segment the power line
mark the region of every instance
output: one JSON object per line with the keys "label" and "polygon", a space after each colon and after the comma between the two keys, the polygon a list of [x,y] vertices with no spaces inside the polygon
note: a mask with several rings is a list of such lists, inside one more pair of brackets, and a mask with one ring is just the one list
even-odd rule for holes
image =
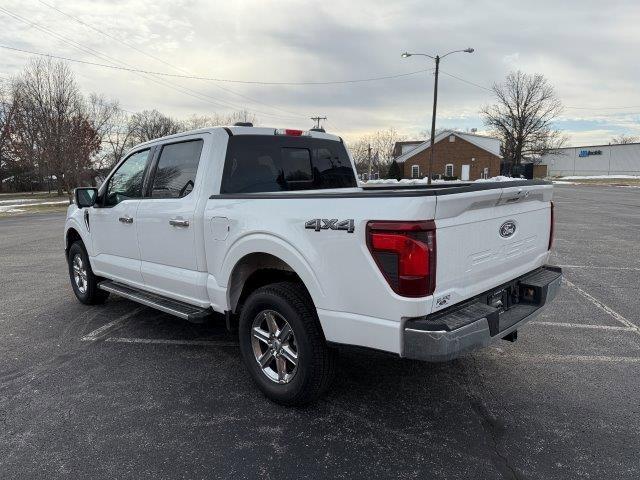
{"label": "power line", "polygon": [[433,69],[425,69],[399,74],[361,79],[334,81],[304,82],[278,82],[250,81],[218,78],[169,73],[111,65],[70,58],[62,56],[22,49],[5,45],[0,45],[0,48],[16,51],[33,55],[41,56],[59,59],[71,62],[133,72],[160,76],[220,82],[263,85],[301,86],[306,85],[322,85],[347,84],[369,82],[391,79],[395,79],[433,71]]}
{"label": "power line", "polygon": [[[568,105],[563,107],[568,109],[589,110],[620,110],[640,108],[640,105],[622,106],[574,106]],[[465,79],[460,77],[441,70],[441,72],[453,78],[486,91],[493,91],[492,89],[478,84]]]}
{"label": "power line", "polygon": [[441,73],[443,73],[448,76],[468,84],[484,90],[487,91],[492,91],[492,89],[478,84],[465,79],[447,72],[440,70]]}
{"label": "power line", "polygon": [[[151,54],[137,47],[90,24],[73,15],[69,14],[50,4],[41,0],[40,3],[50,8],[80,24],[107,37],[140,53],[187,75],[192,75],[189,71],[168,62],[161,58]],[[245,95],[223,87],[214,83],[215,87],[232,94],[262,105],[290,114],[304,118],[304,116],[296,112],[288,111],[277,106],[268,104]]]}
{"label": "power line", "polygon": [[[14,13],[1,6],[0,10],[13,18],[33,26],[43,32],[85,53],[88,53],[103,59],[111,63],[111,65],[101,64],[109,68],[114,68],[128,70],[141,76],[146,79],[202,101],[206,101],[219,107],[236,109],[241,108],[246,108],[243,106],[239,107],[227,101],[218,99],[214,97],[174,83],[161,78],[154,78],[152,73],[138,72],[126,63],[115,58],[102,53],[90,47],[85,46],[33,21]],[[281,118],[288,118],[280,115],[264,112],[254,109],[254,111],[270,117]],[[23,50],[13,47],[8,47],[8,49],[18,51]],[[43,56],[53,58],[59,58],[56,56],[41,54]],[[86,63],[92,63],[90,62],[80,61]],[[25,51],[27,54],[32,52]],[[122,67],[123,63],[126,67]]]}

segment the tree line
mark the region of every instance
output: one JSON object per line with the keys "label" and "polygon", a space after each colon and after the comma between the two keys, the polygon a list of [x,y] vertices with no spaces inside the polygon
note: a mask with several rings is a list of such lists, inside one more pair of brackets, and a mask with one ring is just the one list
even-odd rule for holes
{"label": "tree line", "polygon": [[20,74],[0,84],[0,191],[13,190],[55,189],[60,196],[79,185],[94,183],[94,178],[112,167],[134,145],[160,137],[206,126],[227,125],[240,121],[257,122],[256,116],[247,111],[240,111],[229,114],[196,115],[180,120],[154,110],[131,113],[121,108],[118,102],[95,93],[87,95],[82,93],[69,66],[63,61],[37,58],[30,61]]}

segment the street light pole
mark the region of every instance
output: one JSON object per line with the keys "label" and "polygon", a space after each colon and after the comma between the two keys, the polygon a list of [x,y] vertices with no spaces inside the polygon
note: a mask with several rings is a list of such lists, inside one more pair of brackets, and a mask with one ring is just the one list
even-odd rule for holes
{"label": "street light pole", "polygon": [[438,55],[433,56],[431,55],[420,53],[410,53],[406,52],[401,55],[404,58],[416,55],[428,57],[435,61],[435,70],[434,89],[433,104],[432,119],[430,141],[430,155],[428,169],[428,184],[432,184],[432,176],[435,135],[437,104],[438,83],[439,71],[439,64],[441,59],[451,54],[459,52],[470,53],[474,52],[473,48],[470,47],[466,49],[450,51],[441,57]]}
{"label": "street light pole", "polygon": [[438,80],[440,57],[436,54],[435,61],[435,70],[434,89],[433,106],[432,119],[430,139],[430,155],[428,169],[428,185],[432,184],[432,174],[433,162],[435,143],[435,130],[436,120],[437,102],[438,84]]}

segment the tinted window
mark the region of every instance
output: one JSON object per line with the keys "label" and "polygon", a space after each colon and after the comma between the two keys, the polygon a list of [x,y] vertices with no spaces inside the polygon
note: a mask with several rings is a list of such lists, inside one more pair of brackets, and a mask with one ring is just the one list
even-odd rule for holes
{"label": "tinted window", "polygon": [[196,140],[172,144],[163,146],[158,162],[154,177],[151,195],[154,198],[180,198],[189,194],[193,189],[200,156],[203,145],[203,140]]}
{"label": "tinted window", "polygon": [[348,156],[343,144],[335,141],[302,137],[295,137],[252,135],[237,135],[229,139],[221,189],[221,193],[246,193],[355,187],[356,179]]}
{"label": "tinted window", "polygon": [[279,179],[278,183],[285,182],[292,184],[296,182],[313,182],[313,177],[311,159],[311,153],[309,149],[295,148],[286,148],[281,148],[281,170],[280,175],[283,177]]}
{"label": "tinted window", "polygon": [[126,199],[141,198],[144,176],[149,150],[137,152],[127,158],[118,168],[109,181],[107,188],[105,199],[105,206],[114,206]]}

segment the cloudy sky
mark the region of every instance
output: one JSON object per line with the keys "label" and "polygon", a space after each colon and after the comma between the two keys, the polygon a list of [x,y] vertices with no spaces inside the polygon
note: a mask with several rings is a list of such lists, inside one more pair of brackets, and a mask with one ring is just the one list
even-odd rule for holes
{"label": "cloudy sky", "polygon": [[[622,133],[640,135],[640,3],[636,0],[604,2],[587,0],[568,1],[464,0],[430,1],[340,1],[174,0],[170,1],[0,0],[0,45],[87,61],[152,71],[234,80],[265,82],[328,82],[397,75],[432,68],[427,57],[400,58],[401,51],[440,53],[472,46],[476,53],[452,55],[441,62],[438,126],[463,129],[483,127],[477,110],[493,100],[487,88],[515,69],[546,75],[566,107],[556,126],[566,132],[572,145],[607,143],[612,136]],[[410,137],[416,137],[430,125],[433,74],[425,72],[379,81],[325,85],[268,85],[157,77],[77,63],[70,63],[84,92],[94,91],[119,100],[123,108],[132,111],[154,108],[177,117],[245,109],[255,112],[261,124],[308,128],[314,115],[328,116],[327,129],[349,138],[391,126]],[[0,48],[0,79],[20,72],[30,55]]]}

